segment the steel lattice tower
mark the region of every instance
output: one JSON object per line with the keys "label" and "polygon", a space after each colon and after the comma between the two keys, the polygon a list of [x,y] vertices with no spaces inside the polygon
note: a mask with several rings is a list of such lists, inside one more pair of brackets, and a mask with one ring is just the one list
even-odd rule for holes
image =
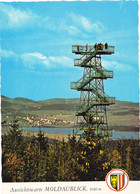
{"label": "steel lattice tower", "polygon": [[113,78],[113,72],[109,71],[104,68],[103,67],[101,63],[101,55],[109,55],[114,54],[114,47],[112,46],[108,46],[107,42],[104,46],[101,42],[100,44],[92,46],[82,46],[76,45],[72,46],[72,53],[78,54],[82,55],[82,57],[74,60],[74,66],[84,67],[83,77],[79,80],[76,82],[71,82],[71,89],[74,89],[81,92],[80,98],[79,105],[77,108],[76,114],[77,118],[77,127],[76,131],[79,130],[86,131],[84,130],[93,129],[96,133],[100,133],[104,134],[104,137],[109,137],[109,133],[107,119],[106,106],[110,105],[115,103],[115,98],[113,97],[109,97],[106,93],[105,95],[104,89],[103,80],[109,78]]}

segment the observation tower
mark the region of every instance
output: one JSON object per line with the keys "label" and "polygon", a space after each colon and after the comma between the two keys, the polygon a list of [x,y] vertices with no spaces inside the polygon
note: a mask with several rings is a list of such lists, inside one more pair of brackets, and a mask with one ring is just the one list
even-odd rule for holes
{"label": "observation tower", "polygon": [[110,46],[106,43],[104,45],[100,43],[101,44],[96,44],[90,46],[86,44],[85,46],[75,45],[72,46],[72,53],[79,54],[77,55],[82,55],[81,58],[78,58],[74,60],[74,66],[82,67],[84,68],[83,73],[83,77],[76,82],[71,82],[71,89],[74,89],[81,92],[80,97],[79,105],[78,105],[76,113],[77,119],[77,123],[76,134],[78,134],[78,130],[82,131],[93,130],[94,130],[96,134],[100,133],[104,135],[104,137],[109,137],[109,132],[108,127],[107,116],[106,107],[110,105],[115,104],[115,98],[113,97],[109,97],[104,91],[104,87],[103,80],[107,79],[108,78],[113,78],[113,72],[105,69],[102,65],[101,60],[101,55],[109,55],[114,54],[114,46]]}

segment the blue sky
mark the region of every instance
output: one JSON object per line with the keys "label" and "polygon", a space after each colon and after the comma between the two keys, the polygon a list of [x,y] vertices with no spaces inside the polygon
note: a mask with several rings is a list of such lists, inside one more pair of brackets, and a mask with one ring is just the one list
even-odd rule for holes
{"label": "blue sky", "polygon": [[70,82],[78,81],[82,76],[84,68],[74,67],[73,63],[74,59],[75,58],[81,57],[76,55],[72,54],[72,45],[87,45],[93,45],[100,42],[115,46],[115,54],[110,56],[102,56],[102,63],[105,68],[114,72],[114,78],[104,81],[105,92],[110,96],[114,97],[118,100],[137,102],[139,101],[139,83],[138,52],[138,5],[137,1],[110,1],[106,2],[100,1],[87,1],[67,2],[61,1],[59,2],[26,2],[22,3],[18,2],[6,3],[0,3],[0,15],[1,57],[1,94],[12,98],[17,97],[23,97],[35,100],[41,100],[55,98],[79,98],[81,93],[70,89]]}

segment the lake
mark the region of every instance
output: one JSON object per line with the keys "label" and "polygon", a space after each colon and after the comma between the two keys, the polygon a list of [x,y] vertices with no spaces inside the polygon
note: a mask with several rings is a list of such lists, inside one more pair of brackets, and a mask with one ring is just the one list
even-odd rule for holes
{"label": "lake", "polygon": [[[117,132],[112,132],[112,138],[115,139],[120,139],[125,137],[127,139],[132,139],[130,138],[137,139],[139,138],[139,133],[137,132],[128,132],[120,131],[122,132],[117,131],[119,132],[115,131]],[[71,134],[73,133],[73,129],[69,128],[41,128],[41,131],[44,132],[52,134]],[[25,131],[38,132],[39,130],[39,128],[22,128],[23,131]],[[80,133],[82,133],[81,131]]]}

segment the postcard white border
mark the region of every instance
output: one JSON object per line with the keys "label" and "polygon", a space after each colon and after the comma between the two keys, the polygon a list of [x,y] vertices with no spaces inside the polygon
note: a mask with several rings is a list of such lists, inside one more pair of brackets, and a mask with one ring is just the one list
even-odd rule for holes
{"label": "postcard white border", "polygon": [[[116,192],[109,189],[105,181],[96,181],[84,182],[80,181],[74,182],[35,182],[14,183],[13,182],[9,183],[2,183],[2,180],[0,175],[0,193],[3,194],[35,194],[33,193],[40,194],[50,194],[48,193],[55,194],[59,193],[66,194],[83,194],[81,193],[88,194],[115,194]],[[127,188],[122,191],[120,191],[120,194],[139,194],[140,192],[140,181],[129,181]],[[60,0],[0,0],[0,2],[36,2],[55,1],[62,1]],[[50,190],[55,190],[59,187],[69,187],[77,189],[77,191],[72,191],[74,190],[68,191],[52,191]],[[78,192],[78,187],[81,187],[81,189],[82,190],[82,187],[86,187],[87,191],[80,191],[80,189]],[[139,3],[140,0],[138,0],[138,8],[139,6],[138,16],[140,19],[140,7]],[[31,192],[25,190],[29,190],[25,188],[27,188],[35,190]],[[140,36],[140,30],[139,26],[140,22],[139,20],[138,28],[139,32],[138,33]],[[140,41],[139,43],[139,57],[140,55]],[[65,1],[78,1],[76,0],[62,0]],[[77,0],[80,1],[93,1],[91,0]],[[120,0],[106,0],[109,1],[122,1]],[[53,188],[49,190],[51,191],[47,191],[46,188]],[[103,0],[92,0],[95,1],[105,1]],[[139,58],[139,68],[140,66],[140,56]],[[140,86],[140,78],[139,80],[139,88]],[[0,123],[1,121],[1,113],[0,115]],[[1,126],[0,128],[0,136],[1,134]],[[1,159],[0,161],[0,167],[1,165]],[[17,190],[22,190],[20,191],[15,191]],[[0,150],[0,155],[1,153],[1,149]],[[39,190],[41,191],[37,191],[37,189]],[[134,1],[132,0],[131,0],[129,1]],[[139,73],[140,75],[140,70]],[[126,1],[128,0],[124,0]],[[0,100],[1,102],[1,98]]]}
{"label": "postcard white border", "polygon": [[[116,192],[111,190],[110,190],[107,185],[105,181],[96,181],[92,182],[93,181],[89,182],[47,182],[41,183],[43,182],[37,183],[2,183],[2,194],[12,194],[14,193],[19,194],[23,193],[34,194],[34,193],[39,194],[47,194],[49,193],[54,194],[58,193],[71,194],[83,194],[81,193],[88,194],[112,194]],[[127,188],[122,191],[120,191],[120,194],[133,194],[131,193],[139,194],[139,191],[140,181],[130,181],[127,187]],[[71,188],[71,191],[63,191],[59,188],[66,189]],[[34,189],[33,190],[35,191],[28,191],[30,190]],[[22,191],[23,189],[24,191],[24,192]],[[47,187],[47,191],[46,189]],[[18,191],[19,189],[19,193]]]}

